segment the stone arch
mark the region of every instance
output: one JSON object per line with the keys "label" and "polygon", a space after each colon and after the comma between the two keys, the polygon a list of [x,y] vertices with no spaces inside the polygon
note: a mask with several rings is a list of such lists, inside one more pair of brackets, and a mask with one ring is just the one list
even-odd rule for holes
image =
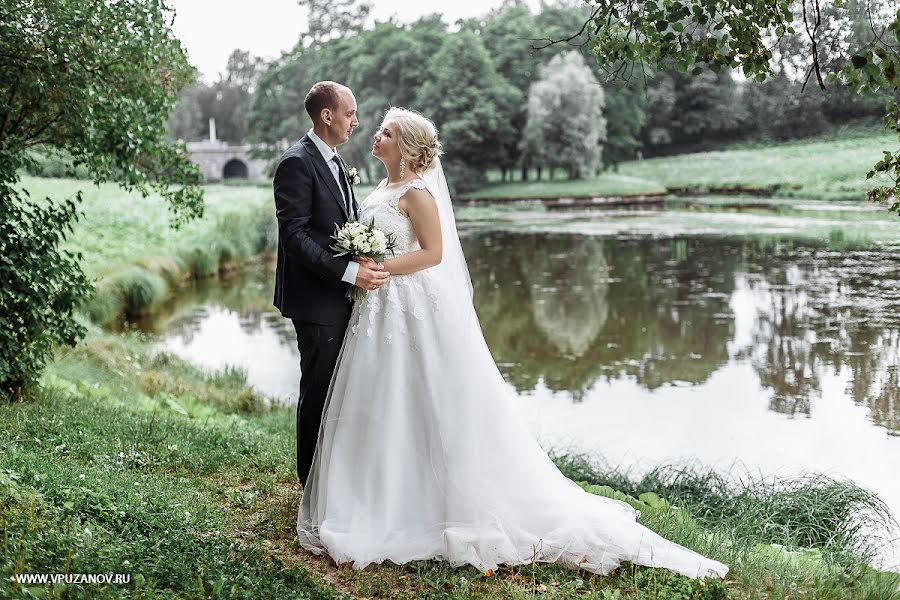
{"label": "stone arch", "polygon": [[233,158],[226,162],[223,168],[223,178],[226,179],[236,178],[247,179],[249,175],[248,165],[243,161],[237,158]]}

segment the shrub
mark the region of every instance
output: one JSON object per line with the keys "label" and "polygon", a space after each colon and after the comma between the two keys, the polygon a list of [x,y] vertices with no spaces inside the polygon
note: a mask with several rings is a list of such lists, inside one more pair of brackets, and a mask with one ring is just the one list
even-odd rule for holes
{"label": "shrub", "polygon": [[71,156],[66,153],[49,148],[43,151],[32,153],[31,160],[26,167],[26,172],[30,175],[41,177],[56,178],[63,178],[90,179],[90,174],[84,166],[74,167]]}
{"label": "shrub", "polygon": [[208,277],[214,275],[218,272],[218,253],[214,254],[209,249],[198,246],[188,250],[184,257],[184,261],[193,277],[198,278]]}
{"label": "shrub", "polygon": [[130,266],[116,274],[114,278],[115,284],[121,291],[121,297],[123,301],[123,311],[125,315],[130,316],[148,314],[155,305],[166,297],[168,290],[165,280],[158,275],[144,268],[137,266]]}
{"label": "shrub", "polygon": [[271,209],[257,211],[255,215],[255,228],[257,233],[255,251],[257,253],[276,252],[278,235],[277,221],[271,210]]}
{"label": "shrub", "polygon": [[171,286],[179,284],[185,277],[185,265],[183,260],[179,257],[166,255],[157,255],[137,259],[136,264],[161,277]]}
{"label": "shrub", "polygon": [[73,345],[84,333],[84,328],[74,318],[73,313],[90,293],[91,286],[78,264],[81,257],[60,249],[66,233],[78,218],[77,205],[81,199],[80,194],[57,205],[42,205],[23,198],[9,185],[0,183],[0,281],[4,282],[0,290],[0,391],[13,397],[19,397],[27,386],[36,380],[51,354],[54,344]]}

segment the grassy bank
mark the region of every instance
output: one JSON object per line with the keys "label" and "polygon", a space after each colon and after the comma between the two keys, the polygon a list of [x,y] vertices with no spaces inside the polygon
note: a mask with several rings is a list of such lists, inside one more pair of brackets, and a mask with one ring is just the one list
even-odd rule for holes
{"label": "grassy bank", "polygon": [[729,190],[760,191],[784,197],[836,200],[864,200],[866,190],[877,184],[865,179],[866,173],[882,155],[883,150],[896,148],[896,136],[872,134],[869,129],[862,133],[851,131],[845,137],[833,135],[823,138],[766,145],[751,145],[726,150],[631,161],[620,164],[618,172],[572,181],[564,180],[493,183],[469,195],[470,199],[554,198],[564,196],[608,196],[658,193],[667,190]]}
{"label": "grassy bank", "polygon": [[82,180],[33,178],[25,177],[21,185],[35,197],[50,197],[57,200],[70,197],[79,189],[83,190],[82,216],[66,243],[66,249],[82,254],[85,272],[96,281],[97,294],[86,307],[92,319],[99,323],[108,323],[117,319],[151,312],[182,283],[191,279],[215,276],[259,255],[273,251],[278,243],[270,188],[255,186],[210,185],[205,187],[205,215],[176,230],[169,226],[169,215],[165,203],[155,194],[144,198],[140,194],[125,192],[113,184],[97,186]]}
{"label": "grassy bank", "polygon": [[573,456],[555,457],[564,472],[592,492],[622,499],[641,509],[643,522],[660,533],[731,565],[727,581],[696,582],[665,571],[625,566],[607,578],[548,565],[503,569],[489,577],[469,567],[455,569],[436,562],[373,566],[359,573],[308,554],[296,545],[294,529],[299,496],[293,462],[293,411],[268,404],[247,386],[240,372],[205,373],[170,355],[153,355],[148,341],[136,334],[114,336],[93,331],[84,344],[60,354],[33,400],[0,406],[0,597],[26,597],[9,579],[15,573],[132,573],[132,582],[123,586],[33,586],[38,597],[319,598],[346,597],[453,598],[900,598],[898,577],[874,572],[864,564],[878,540],[867,533],[889,521],[883,506],[867,492],[847,483],[821,478],[733,485],[713,475],[681,469],[659,469],[637,480]]}

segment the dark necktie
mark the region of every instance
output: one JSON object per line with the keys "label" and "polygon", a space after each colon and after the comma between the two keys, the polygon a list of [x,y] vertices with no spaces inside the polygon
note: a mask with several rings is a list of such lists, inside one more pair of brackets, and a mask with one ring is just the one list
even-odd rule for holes
{"label": "dark necktie", "polygon": [[345,171],[344,170],[342,162],[336,153],[331,160],[337,165],[339,183],[344,195],[345,207],[349,216],[353,217],[352,202],[350,192]]}

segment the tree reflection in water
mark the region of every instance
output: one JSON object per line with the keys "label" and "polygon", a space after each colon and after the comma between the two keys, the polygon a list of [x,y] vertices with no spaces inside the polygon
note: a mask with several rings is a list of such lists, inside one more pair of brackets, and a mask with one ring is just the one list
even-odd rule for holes
{"label": "tree reflection in water", "polygon": [[488,344],[508,380],[520,391],[532,390],[540,380],[553,391],[585,392],[600,377],[615,379],[627,374],[650,390],[675,381],[701,383],[728,359],[726,344],[731,335],[731,318],[727,304],[734,280],[726,266],[738,261],[736,251],[721,257],[705,248],[708,240],[698,239],[676,245],[672,240],[618,240],[563,234],[522,234],[497,232],[466,238],[466,251],[473,279],[476,304]]}
{"label": "tree reflection in water", "polygon": [[[505,376],[520,391],[531,391],[541,382],[553,391],[569,391],[577,400],[599,379],[631,378],[648,390],[667,385],[700,385],[728,361],[748,361],[771,396],[770,409],[791,416],[811,414],[814,401],[821,396],[823,374],[849,370],[848,396],[869,407],[874,421],[893,431],[900,431],[898,376],[900,357],[898,325],[900,277],[888,252],[829,252],[825,247],[762,236],[742,238],[615,239],[565,234],[492,232],[469,237],[464,241],[476,292],[476,303],[488,343]],[[739,296],[751,306],[749,340],[737,345],[732,301]]]}
{"label": "tree reflection in water", "polygon": [[[823,246],[764,237],[615,238],[557,233],[482,231],[462,238],[475,290],[476,307],[490,350],[507,380],[522,393],[542,385],[580,400],[598,381],[628,379],[651,391],[669,385],[699,386],[726,363],[748,363],[771,398],[769,409],[792,416],[811,415],[827,374],[838,373],[849,382],[845,394],[870,410],[874,422],[900,433],[900,277],[890,252],[868,251],[830,252]],[[210,305],[224,306],[239,316],[241,330],[248,333],[264,328],[274,330],[281,345],[296,351],[294,329],[271,308],[272,274],[261,267],[224,282],[206,282],[186,291],[158,317],[140,323],[141,328],[180,336],[187,344],[209,314]]]}

